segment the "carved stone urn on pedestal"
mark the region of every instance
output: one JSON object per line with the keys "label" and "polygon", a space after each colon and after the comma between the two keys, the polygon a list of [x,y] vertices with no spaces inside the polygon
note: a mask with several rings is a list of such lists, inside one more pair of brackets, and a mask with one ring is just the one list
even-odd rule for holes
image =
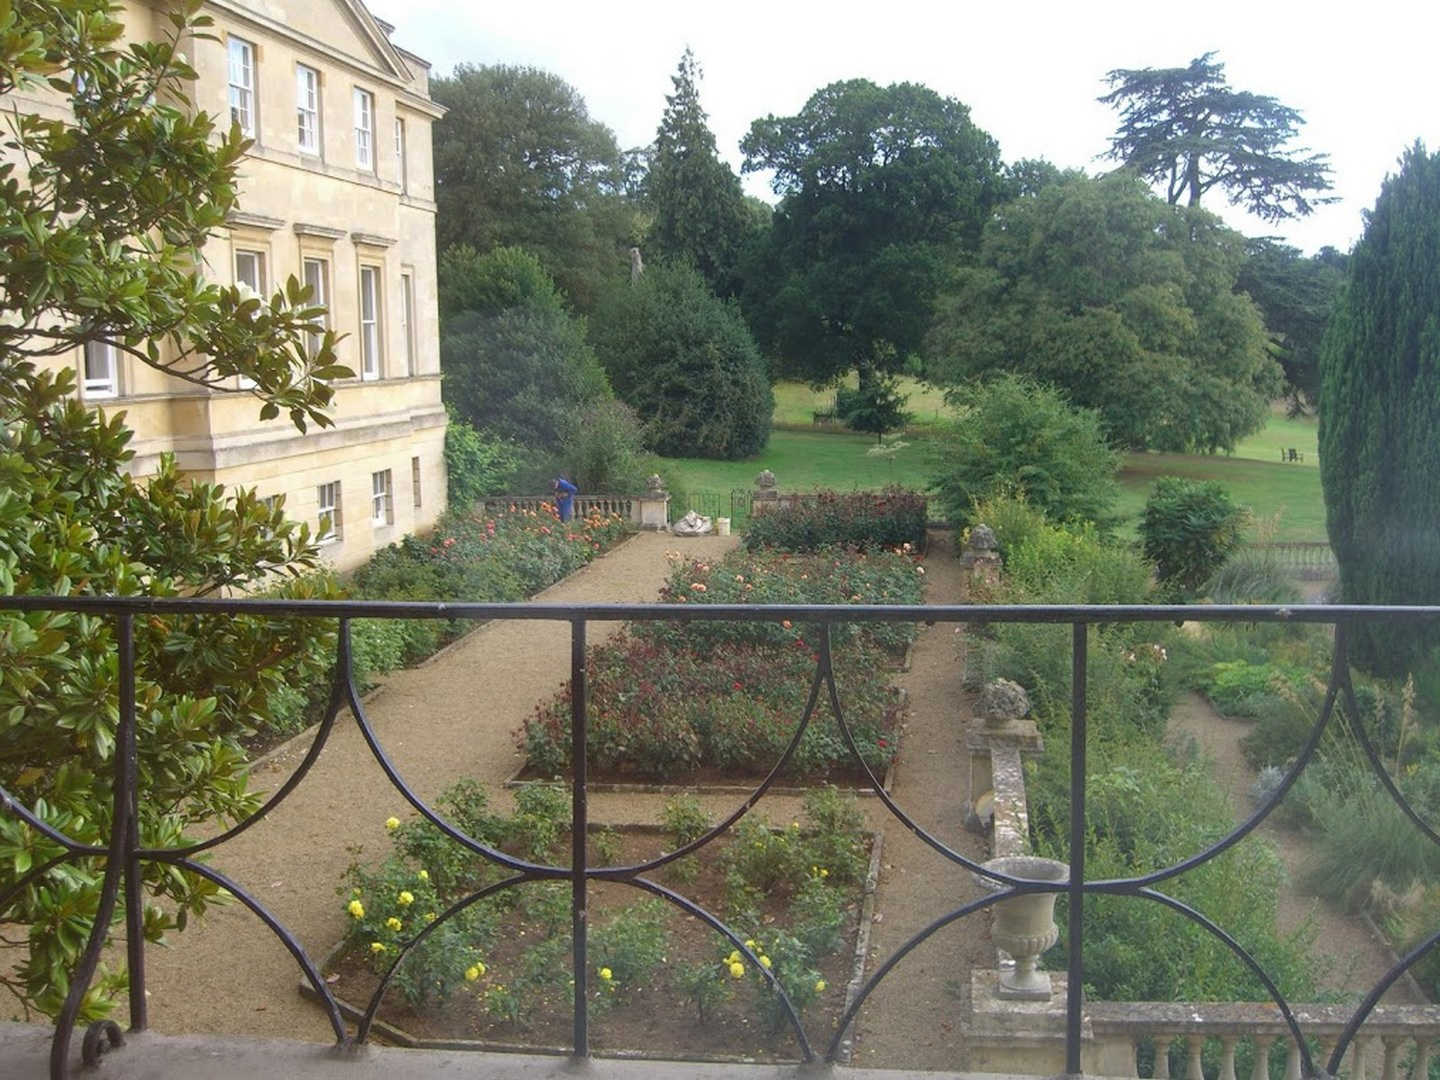
{"label": "carved stone urn on pedestal", "polygon": [[[996,947],[1008,953],[1015,961],[1014,971],[1001,971],[997,993],[1002,999],[1049,1000],[1052,990],[1049,975],[1036,967],[1039,956],[1058,941],[1058,931],[1054,919],[1055,892],[1034,892],[1012,896],[995,904],[992,939]],[[981,866],[1013,878],[1050,884],[1068,883],[1068,864],[1037,856],[1017,855],[990,859]],[[1004,892],[1012,887],[992,878],[976,875],[977,883],[993,892]]]}

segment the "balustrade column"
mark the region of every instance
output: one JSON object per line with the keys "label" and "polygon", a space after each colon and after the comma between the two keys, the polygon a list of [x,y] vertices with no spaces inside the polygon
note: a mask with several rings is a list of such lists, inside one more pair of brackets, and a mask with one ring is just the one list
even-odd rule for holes
{"label": "balustrade column", "polygon": [[1269,1053],[1275,1041],[1275,1035],[1257,1035],[1254,1040],[1255,1047],[1250,1080],[1269,1080]]}

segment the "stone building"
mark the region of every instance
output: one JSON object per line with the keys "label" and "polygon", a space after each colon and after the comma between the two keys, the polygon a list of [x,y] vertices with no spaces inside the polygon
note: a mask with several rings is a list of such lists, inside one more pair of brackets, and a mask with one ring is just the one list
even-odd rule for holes
{"label": "stone building", "polygon": [[[384,544],[432,526],[445,507],[444,413],[440,392],[431,124],[444,113],[428,96],[428,63],[390,42],[392,27],[374,18],[358,0],[206,0],[215,40],[194,38],[183,44],[199,76],[189,92],[194,105],[222,119],[231,115],[255,144],[240,168],[239,208],[203,251],[208,270],[220,283],[243,283],[266,296],[293,274],[313,287],[331,328],[346,336],[337,347],[338,360],[358,375],[337,387],[331,428],[300,434],[285,416],[260,422],[257,401],[237,384],[233,393],[206,390],[172,378],[101,344],[71,357],[85,401],[126,412],[135,434],[133,472],[147,474],[166,451],[195,479],[256,488],[261,497],[284,495],[287,514],[320,530],[329,560],[341,570],[355,566]],[[166,3],[127,0],[123,16],[129,37],[160,39],[169,29]],[[19,108],[54,109],[54,102],[26,101],[17,93]]]}

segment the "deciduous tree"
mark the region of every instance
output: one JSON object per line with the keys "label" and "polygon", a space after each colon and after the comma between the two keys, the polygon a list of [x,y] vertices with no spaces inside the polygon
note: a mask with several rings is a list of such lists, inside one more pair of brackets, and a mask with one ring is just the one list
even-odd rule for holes
{"label": "deciduous tree", "polygon": [[921,345],[946,263],[978,241],[984,219],[1003,191],[998,145],[974,125],[964,105],[913,82],[881,87],[863,78],[834,83],[815,92],[798,115],[757,119],[742,144],[745,171],[772,170],[774,191],[783,196],[766,243],[755,250],[746,273],[745,306],[763,346],[780,358],[781,370],[820,385],[856,368],[863,376],[875,365],[887,361],[897,369]]}
{"label": "deciduous tree", "polygon": [[431,79],[431,96],[450,111],[433,128],[438,247],[466,243],[482,253],[497,245],[517,245],[534,253],[577,307],[586,311],[606,282],[623,274],[629,265],[625,252],[634,241],[634,215],[622,196],[626,176],[612,131],[591,117],[580,93],[558,76],[533,67],[458,65],[451,76]]}
{"label": "deciduous tree", "polygon": [[[1322,348],[1319,447],[1329,537],[1339,565],[1341,594],[1344,602],[1384,604],[1440,604],[1440,442],[1435,435],[1440,429],[1440,154],[1430,154],[1418,141],[1401,159],[1399,172],[1387,178],[1351,258],[1346,284]],[[1380,671],[1399,672],[1440,639],[1440,627],[1412,623],[1398,628],[1361,628],[1358,656]]]}
{"label": "deciduous tree", "polygon": [[941,382],[958,382],[996,370],[1022,372],[1063,389],[1074,404],[1099,411],[1110,440],[1123,447],[1194,451],[1226,450],[1264,423],[1270,402],[1284,388],[1279,366],[1267,356],[1261,316],[1249,298],[1232,290],[1244,254],[1243,239],[1203,210],[1167,206],[1133,176],[1114,174],[1096,181],[1074,176],[1001,208],[991,217],[976,265],[957,270],[941,302],[928,347],[928,371]]}
{"label": "deciduous tree", "polygon": [[1313,195],[1330,189],[1328,156],[1286,146],[1296,138],[1303,120],[1301,113],[1269,96],[1231,89],[1224,76],[1224,64],[1213,61],[1213,51],[1193,60],[1184,68],[1113,69],[1105,77],[1111,91],[1097,100],[1121,110],[1121,126],[1111,140],[1109,155],[1154,184],[1163,185],[1167,202],[1199,206],[1203,194],[1219,186],[1232,202],[1271,222],[1308,215],[1315,205],[1333,200]]}
{"label": "deciduous tree", "polygon": [[1237,276],[1236,289],[1249,295],[1261,310],[1269,339],[1269,351],[1284,369],[1291,416],[1316,406],[1319,394],[1319,350],[1343,282],[1347,257],[1330,246],[1307,258],[1296,249],[1266,238],[1248,240],[1246,258]]}

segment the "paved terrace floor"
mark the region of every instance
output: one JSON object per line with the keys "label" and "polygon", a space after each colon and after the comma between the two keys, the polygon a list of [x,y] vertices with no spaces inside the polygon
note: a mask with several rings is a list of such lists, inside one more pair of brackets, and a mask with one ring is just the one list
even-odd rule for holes
{"label": "paved terrace floor", "polygon": [[[79,1080],[253,1080],[260,1076],[281,1080],[621,1080],[863,1080],[958,1080],[971,1074],[859,1068],[652,1062],[599,1059],[578,1062],[567,1058],[467,1052],[421,1051],[369,1046],[348,1053],[295,1041],[199,1036],[178,1037],[149,1034],[131,1037],[127,1045],[104,1057],[96,1069],[82,1069],[77,1052],[71,1074]],[[0,1076],[8,1080],[38,1080],[48,1075],[49,1027],[0,1024]]]}

